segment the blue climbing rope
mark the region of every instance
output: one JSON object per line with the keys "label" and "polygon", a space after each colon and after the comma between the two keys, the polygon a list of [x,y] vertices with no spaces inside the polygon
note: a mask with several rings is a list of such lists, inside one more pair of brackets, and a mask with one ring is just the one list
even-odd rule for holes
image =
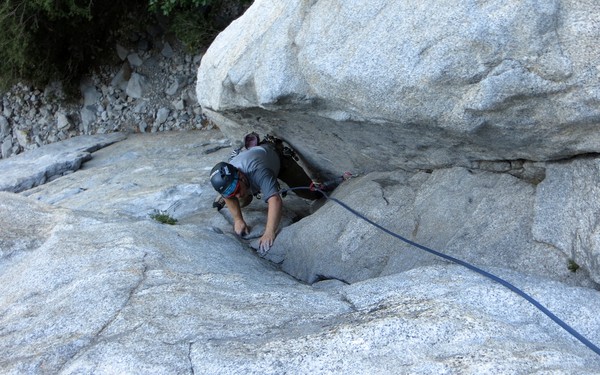
{"label": "blue climbing rope", "polygon": [[532,297],[517,287],[505,280],[497,276],[479,268],[471,264],[456,258],[432,249],[410,240],[390,230],[375,222],[338,199],[331,197],[323,191],[316,187],[296,187],[282,190],[282,191],[299,190],[312,190],[320,192],[328,200],[333,201],[360,219],[370,224],[384,232],[408,244],[449,261],[463,266],[472,271],[473,271],[502,285],[523,298],[534,306],[582,343],[597,354],[600,355],[600,348],[594,344],[558,317]]}

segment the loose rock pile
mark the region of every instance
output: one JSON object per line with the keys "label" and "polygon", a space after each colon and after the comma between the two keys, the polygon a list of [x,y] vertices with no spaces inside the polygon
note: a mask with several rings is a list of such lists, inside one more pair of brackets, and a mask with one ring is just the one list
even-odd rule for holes
{"label": "loose rock pile", "polygon": [[212,127],[203,116],[195,96],[195,78],[202,54],[193,55],[186,53],[176,40],[155,29],[134,36],[127,42],[132,48],[116,45],[116,53],[122,62],[121,66],[108,66],[81,82],[80,88],[82,97],[79,103],[70,103],[66,101],[61,85],[57,83],[41,89],[22,84],[16,85],[2,95],[0,102],[0,158],[6,158],[43,145],[67,139],[79,135],[103,134],[114,132],[154,132],[197,129]]}

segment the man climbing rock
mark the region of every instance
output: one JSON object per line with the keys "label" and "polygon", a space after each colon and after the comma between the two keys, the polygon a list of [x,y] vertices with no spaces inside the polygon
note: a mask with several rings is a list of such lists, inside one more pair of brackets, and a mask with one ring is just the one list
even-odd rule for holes
{"label": "man climbing rock", "polygon": [[[282,212],[282,200],[278,179],[284,181],[290,188],[314,186],[312,180],[297,162],[298,158],[292,150],[284,145],[282,141],[268,135],[262,143],[257,134],[253,133],[245,137],[245,149],[236,150],[229,163],[221,162],[215,165],[210,174],[211,184],[220,195],[215,202],[214,206],[221,209],[224,201],[234,220],[234,230],[236,234],[242,236],[249,233],[250,229],[244,219],[241,209],[249,204],[254,196],[259,196],[268,204],[267,221],[265,231],[259,241],[259,251],[263,253],[269,250],[275,239]],[[297,195],[306,199],[316,200],[322,197],[321,193],[311,190],[293,190]]]}

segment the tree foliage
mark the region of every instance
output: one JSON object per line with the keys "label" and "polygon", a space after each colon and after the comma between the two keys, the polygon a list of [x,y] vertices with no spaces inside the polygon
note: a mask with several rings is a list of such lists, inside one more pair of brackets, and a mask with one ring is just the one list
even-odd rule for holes
{"label": "tree foliage", "polygon": [[75,84],[82,75],[88,73],[101,63],[106,56],[112,56],[116,42],[134,28],[145,29],[146,24],[158,14],[165,16],[170,20],[173,32],[193,51],[203,44],[210,43],[218,31],[225,27],[232,19],[226,19],[215,22],[224,5],[248,4],[252,0],[131,0],[123,1],[101,0],[0,0],[0,90],[18,81],[26,81],[35,85],[44,85],[53,80],[60,80],[67,85],[71,82]]}
{"label": "tree foliage", "polygon": [[149,10],[169,17],[171,21],[171,29],[182,42],[187,46],[189,50],[195,50],[210,43],[218,33],[228,25],[234,18],[238,16],[251,4],[253,0],[149,0]]}
{"label": "tree foliage", "polygon": [[149,0],[149,10],[156,12],[160,12],[164,15],[169,15],[178,10],[179,9],[190,9],[199,8],[205,6],[213,5],[215,3],[219,2],[219,0]]}
{"label": "tree foliage", "polygon": [[114,48],[115,30],[121,29],[125,18],[130,12],[139,9],[146,10],[147,0],[139,0],[123,2],[115,2],[108,0],[0,0],[0,28],[3,32],[0,36],[0,86],[4,88],[18,80],[23,80],[42,85],[54,79],[60,79],[66,83],[78,77],[85,71],[96,65],[106,48]]}

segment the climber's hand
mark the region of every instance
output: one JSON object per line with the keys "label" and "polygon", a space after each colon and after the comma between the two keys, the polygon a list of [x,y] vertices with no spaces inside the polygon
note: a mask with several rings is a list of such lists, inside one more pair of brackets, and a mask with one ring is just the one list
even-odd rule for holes
{"label": "climber's hand", "polygon": [[234,223],[234,230],[237,235],[242,236],[248,235],[250,233],[250,229],[247,225],[245,221],[242,219],[240,220],[236,220]]}
{"label": "climber's hand", "polygon": [[274,242],[275,236],[275,234],[267,231],[263,235],[260,239],[259,242],[259,252],[264,255],[265,254],[269,251],[272,246]]}

